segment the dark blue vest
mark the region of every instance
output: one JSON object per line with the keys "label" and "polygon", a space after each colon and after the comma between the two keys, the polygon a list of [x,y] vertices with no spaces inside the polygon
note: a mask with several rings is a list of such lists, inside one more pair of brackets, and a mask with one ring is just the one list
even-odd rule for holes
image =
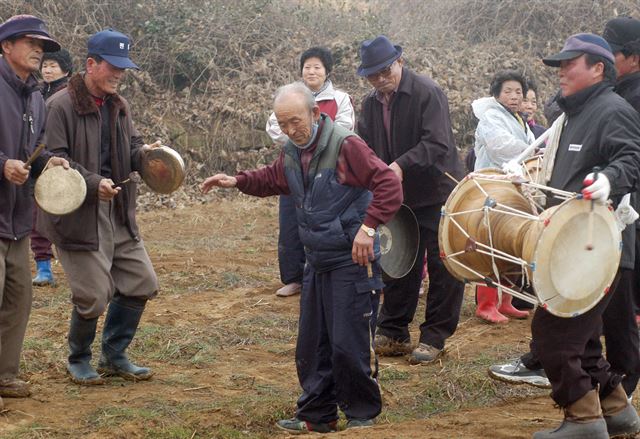
{"label": "dark blue vest", "polygon": [[[344,139],[356,134],[333,123],[330,118],[322,113],[320,137],[310,163],[306,182],[303,182],[302,168],[300,158],[300,151],[290,140],[284,145],[285,157],[285,175],[296,206],[296,214],[301,242],[304,244],[307,262],[318,272],[322,272],[353,264],[351,253],[354,239],[364,219],[366,211],[372,198],[371,192],[366,189],[340,184],[337,180],[336,165]],[[379,241],[376,233],[374,245],[375,257],[379,258]]]}

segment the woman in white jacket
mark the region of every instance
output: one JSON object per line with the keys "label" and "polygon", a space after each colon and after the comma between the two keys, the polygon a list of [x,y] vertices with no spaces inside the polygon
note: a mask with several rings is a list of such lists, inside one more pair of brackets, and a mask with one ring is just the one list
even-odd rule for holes
{"label": "woman in white jacket", "polygon": [[[313,47],[302,53],[300,60],[300,73],[303,81],[313,94],[321,112],[326,114],[337,124],[352,131],[355,123],[355,115],[350,96],[346,93],[334,88],[329,76],[333,66],[333,60],[331,52],[327,48],[319,47]],[[290,196],[280,196],[279,211],[279,226],[278,255],[281,281],[286,285],[276,291],[276,295],[283,297],[294,295],[300,293],[305,259],[304,248],[298,237],[298,233],[294,203]],[[283,145],[288,139],[286,135],[282,133],[274,113],[267,120],[266,131],[276,144]]]}
{"label": "woman in white jacket", "polygon": [[[515,158],[533,142],[535,138],[524,118],[518,113],[524,97],[527,92],[527,83],[523,75],[516,71],[507,70],[498,72],[491,81],[490,90],[492,96],[476,100],[471,104],[475,115],[479,120],[475,134],[475,150],[476,159],[474,170],[479,170],[485,168],[496,168],[501,169],[503,164]],[[476,288],[477,302],[476,316],[491,323],[507,323],[508,317],[525,318],[529,315],[528,311],[520,311],[511,305],[512,295],[503,293],[498,308],[498,289],[478,284]]]}
{"label": "woman in white jacket", "polygon": [[473,113],[479,120],[475,134],[475,147],[476,161],[474,170],[491,167],[501,169],[503,164],[515,158],[536,139],[522,116],[518,112],[527,90],[526,81],[520,73],[515,71],[501,71],[496,74],[491,83],[490,89],[492,96],[475,100],[472,104]]}

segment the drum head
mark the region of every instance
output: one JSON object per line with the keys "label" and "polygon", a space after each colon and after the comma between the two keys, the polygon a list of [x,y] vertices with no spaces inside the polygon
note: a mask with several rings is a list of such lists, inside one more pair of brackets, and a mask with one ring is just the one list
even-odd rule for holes
{"label": "drum head", "polygon": [[87,189],[85,180],[79,172],[74,169],[65,169],[61,166],[55,166],[44,171],[37,180],[34,189],[34,195],[36,202],[41,209],[48,213],[55,215],[65,215],[71,213],[81,206],[86,197]]}
{"label": "drum head", "polygon": [[[574,317],[591,309],[608,291],[617,271],[621,255],[622,243],[621,234],[616,225],[613,213],[606,206],[595,203],[591,214],[591,202],[586,200],[570,199],[555,208],[549,209],[543,213],[544,228],[536,244],[528,242],[526,247],[535,248],[532,259],[524,258],[533,261],[531,273],[534,289],[543,307],[553,314],[562,317]],[[589,222],[589,215],[593,215],[592,250],[587,250]]]}
{"label": "drum head", "polygon": [[402,205],[394,217],[386,224],[380,225],[378,229],[380,240],[380,246],[381,252],[380,265],[384,274],[389,278],[396,279],[404,277],[412,268],[416,260],[418,250],[419,238],[419,230],[417,221],[414,214],[408,206]]}
{"label": "drum head", "polygon": [[175,191],[182,183],[185,177],[184,162],[180,155],[174,150],[166,146],[162,146],[150,150],[144,156],[140,173],[142,178],[149,188],[155,192],[163,194],[169,194]]}

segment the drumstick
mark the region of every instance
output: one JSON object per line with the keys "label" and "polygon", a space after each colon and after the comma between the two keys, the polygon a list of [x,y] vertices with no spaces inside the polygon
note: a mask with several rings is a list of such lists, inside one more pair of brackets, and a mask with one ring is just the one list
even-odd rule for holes
{"label": "drumstick", "polygon": [[112,189],[119,188],[117,187],[121,187],[125,184],[131,181],[131,178],[127,178],[127,179],[112,185],[111,184]]}
{"label": "drumstick", "polygon": [[23,167],[25,168],[23,169],[28,169],[29,167],[33,162],[40,154],[45,147],[45,143],[40,143],[25,163]]}
{"label": "drumstick", "polygon": [[130,183],[128,182],[140,183],[141,179],[140,175],[136,172],[135,171],[130,173],[128,178],[127,179],[120,182],[116,183],[111,186],[114,189],[118,187],[122,187],[125,184]]}
{"label": "drumstick", "polygon": [[367,273],[369,278],[372,278],[373,276],[373,274],[371,262],[368,262],[367,265]]}
{"label": "drumstick", "polygon": [[[593,242],[594,220],[594,200],[591,200],[590,210],[588,218],[587,231],[587,239],[586,250],[591,252],[594,248]],[[594,178],[594,182],[597,180],[600,169],[599,167],[594,167],[593,170]]]}
{"label": "drumstick", "polygon": [[457,184],[459,184],[459,181],[453,177],[450,173],[447,172],[443,173]]}

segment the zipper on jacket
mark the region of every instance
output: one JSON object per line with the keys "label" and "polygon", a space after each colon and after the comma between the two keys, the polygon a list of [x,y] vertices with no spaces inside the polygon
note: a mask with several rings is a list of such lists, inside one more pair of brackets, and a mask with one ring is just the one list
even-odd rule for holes
{"label": "zipper on jacket", "polygon": [[[30,95],[29,98],[22,98],[23,104],[23,124],[21,128],[20,148],[18,151],[18,159],[20,159],[20,154],[23,150],[27,157],[29,155],[27,150],[29,139],[28,133],[26,133],[26,140],[25,137],[25,129],[27,124],[28,124],[32,133],[34,133],[33,126],[33,118],[31,114],[27,115],[30,99]],[[14,241],[18,241],[17,235],[15,231],[15,223],[12,217],[11,221],[11,227]],[[10,211],[12,216],[15,208],[17,187],[12,201]]]}

